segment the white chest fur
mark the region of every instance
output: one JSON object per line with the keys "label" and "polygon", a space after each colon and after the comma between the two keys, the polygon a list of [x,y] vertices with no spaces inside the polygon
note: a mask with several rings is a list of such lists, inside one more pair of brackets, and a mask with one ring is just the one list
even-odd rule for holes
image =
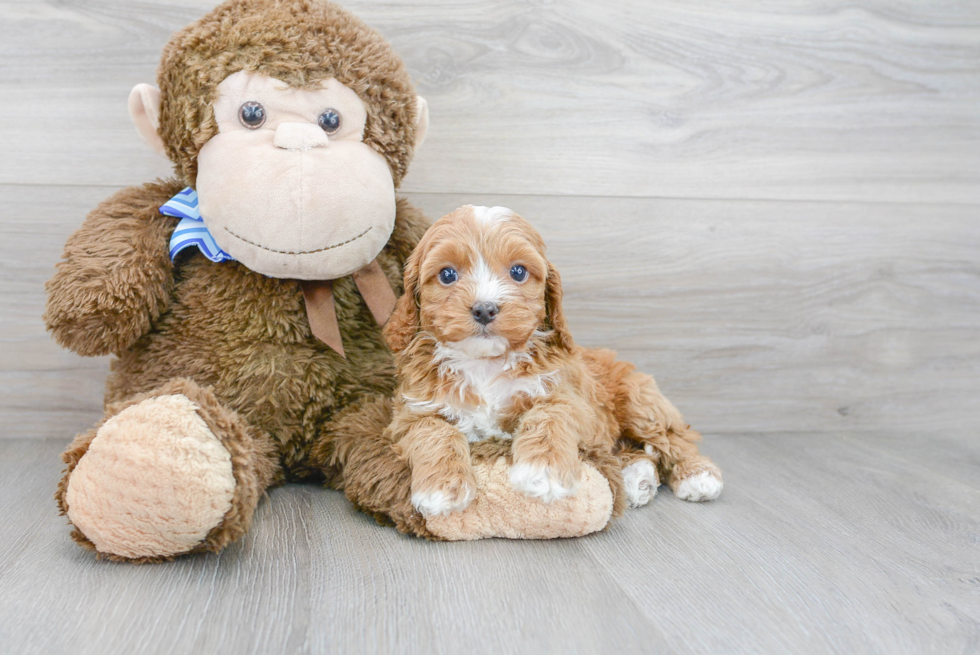
{"label": "white chest fur", "polygon": [[[527,353],[510,353],[496,358],[474,358],[465,356],[455,349],[439,345],[436,353],[441,375],[451,377],[456,383],[454,389],[456,393],[439,401],[423,401],[405,398],[406,403],[413,408],[430,411],[435,410],[467,436],[468,441],[472,442],[494,437],[510,439],[512,435],[501,428],[500,417],[511,407],[518,396],[539,397],[549,393],[557,377],[557,372],[534,375],[515,375],[514,366],[528,358]],[[464,400],[469,392],[481,400],[476,406]]]}

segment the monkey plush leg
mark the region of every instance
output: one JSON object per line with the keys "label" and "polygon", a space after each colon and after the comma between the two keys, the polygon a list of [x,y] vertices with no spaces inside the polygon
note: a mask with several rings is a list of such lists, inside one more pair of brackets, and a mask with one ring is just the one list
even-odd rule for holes
{"label": "monkey plush leg", "polygon": [[[621,423],[626,439],[640,444],[638,450],[650,457],[647,461],[657,463],[661,479],[665,480],[678,498],[694,502],[713,500],[721,493],[723,485],[720,470],[706,457],[700,454],[696,443],[701,439],[700,434],[691,429],[675,406],[662,395],[651,376],[634,371],[624,376],[621,382]],[[635,452],[625,464],[635,466],[630,472],[630,481],[645,473],[645,467]],[[624,479],[628,475],[624,469]]]}
{"label": "monkey plush leg", "polygon": [[74,525],[73,539],[109,559],[141,562],[165,560],[184,553],[219,550],[245,533],[261,494],[281,476],[272,441],[219,403],[212,392],[187,379],[176,379],[152,391],[109,406],[101,424],[77,437],[62,457],[67,466],[55,497],[62,511]]}
{"label": "monkey plush leg", "polygon": [[411,472],[407,463],[397,456],[392,440],[384,433],[392,417],[390,399],[373,399],[350,407],[327,426],[325,435],[312,454],[313,463],[325,471],[329,485],[343,490],[356,507],[373,516],[381,523],[393,524],[400,531],[432,539],[449,540],[470,540],[493,537],[514,538],[547,538],[580,536],[602,530],[613,516],[620,516],[625,505],[618,459],[609,453],[583,453],[582,473],[576,495],[546,504],[515,490],[510,482],[510,442],[492,440],[471,444],[473,471],[477,484],[477,496],[464,511],[425,518],[411,504]]}

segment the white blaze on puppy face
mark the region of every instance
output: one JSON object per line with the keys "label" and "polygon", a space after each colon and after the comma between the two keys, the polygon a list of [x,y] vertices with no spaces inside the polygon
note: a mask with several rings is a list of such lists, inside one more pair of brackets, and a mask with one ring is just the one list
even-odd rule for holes
{"label": "white blaze on puppy face", "polygon": [[511,291],[502,273],[492,270],[481,254],[479,255],[467,281],[473,289],[472,294],[475,303],[488,302],[499,305],[512,296]]}
{"label": "white blaze on puppy face", "polygon": [[[505,271],[494,271],[480,253],[471,274],[472,279],[471,283],[474,287],[473,296],[476,302],[491,302],[500,305],[509,295],[508,282]],[[471,205],[467,206],[472,212],[474,218],[482,227],[487,227],[499,222],[506,221],[514,215],[513,211],[505,207],[497,206],[493,207],[477,206]]]}
{"label": "white blaze on puppy face", "polygon": [[197,188],[201,213],[217,244],[247,267],[270,277],[305,279],[335,279],[350,274],[371,262],[385,245],[393,229],[396,210],[393,179],[385,158],[362,140],[368,112],[363,102],[352,89],[333,79],[324,80],[317,89],[296,89],[276,79],[242,71],[231,75],[218,85],[218,97],[212,105],[219,132],[202,147],[198,160]]}
{"label": "white blaze on puppy face", "polygon": [[[419,267],[420,322],[422,330],[429,333],[440,343],[477,357],[494,357],[502,355],[508,349],[524,348],[535,330],[542,327],[545,316],[545,291],[548,267],[541,238],[525,220],[503,207],[464,206],[434,224],[427,233],[419,250],[426,253]],[[490,322],[474,320],[474,309],[485,302],[495,305],[496,316]],[[451,268],[450,282],[443,280],[440,273]],[[523,272],[519,278],[511,274],[516,265]]]}

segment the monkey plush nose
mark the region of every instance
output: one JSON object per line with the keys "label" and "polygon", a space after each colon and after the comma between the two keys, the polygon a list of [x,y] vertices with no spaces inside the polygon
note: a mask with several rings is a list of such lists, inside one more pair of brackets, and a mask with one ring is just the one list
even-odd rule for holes
{"label": "monkey plush nose", "polygon": [[491,302],[481,302],[473,305],[471,309],[474,318],[479,324],[486,325],[493,321],[498,313],[499,309],[497,305]]}
{"label": "monkey plush nose", "polygon": [[326,147],[329,142],[328,137],[318,125],[309,123],[282,123],[277,127],[274,139],[274,146],[288,150],[304,150],[317,147]]}

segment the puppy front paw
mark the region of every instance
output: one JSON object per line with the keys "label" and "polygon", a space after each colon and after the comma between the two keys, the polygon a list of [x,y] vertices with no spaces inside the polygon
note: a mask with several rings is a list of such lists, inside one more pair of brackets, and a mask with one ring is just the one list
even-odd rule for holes
{"label": "puppy front paw", "polygon": [[445,515],[463,510],[470,505],[476,495],[476,485],[461,478],[443,485],[418,489],[413,485],[411,501],[416,510],[425,517]]}
{"label": "puppy front paw", "polygon": [[529,463],[516,463],[510,469],[509,474],[511,485],[529,496],[537,498],[546,503],[550,503],[575,494],[577,484],[564,482],[554,467]]}

